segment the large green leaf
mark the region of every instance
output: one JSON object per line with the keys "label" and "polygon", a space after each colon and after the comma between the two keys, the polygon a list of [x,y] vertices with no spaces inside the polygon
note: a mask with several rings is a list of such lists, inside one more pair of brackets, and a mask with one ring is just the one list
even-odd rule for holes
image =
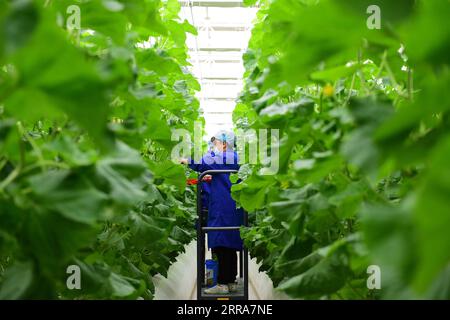
{"label": "large green leaf", "polygon": [[328,294],[336,291],[344,285],[347,277],[349,276],[349,272],[345,262],[345,258],[338,254],[334,254],[329,257],[324,258],[311,268],[305,272],[290,279],[282,283],[277,289],[284,291],[293,297],[318,296]]}
{"label": "large green leaf", "polygon": [[173,162],[169,160],[165,160],[167,161],[155,163],[150,163],[150,167],[154,176],[154,180],[159,180],[157,184],[164,183],[168,185],[172,185],[176,186],[179,191],[184,191],[186,184],[185,170],[182,166]]}
{"label": "large green leaf", "polygon": [[47,15],[28,4],[30,8],[26,10],[12,11],[19,16],[14,19],[27,19],[30,10],[35,10],[34,14],[39,17],[39,23],[36,27],[26,31],[30,32],[26,40],[21,42],[11,59],[17,69],[20,80],[19,90],[12,92],[5,104],[6,110],[20,119],[36,120],[40,116],[51,116],[52,110],[59,110],[65,113],[72,119],[89,132],[99,141],[104,135],[108,108],[106,92],[107,86],[94,63],[86,59],[82,53],[70,44],[62,30],[56,27]]}
{"label": "large green leaf", "polygon": [[341,78],[350,76],[354,73],[360,68],[360,64],[353,64],[349,66],[340,66],[324,70],[313,72],[311,75],[311,79],[314,80],[329,81],[333,82]]}
{"label": "large green leaf", "polygon": [[135,204],[139,201],[144,200],[147,196],[145,192],[143,191],[144,183],[141,179],[145,169],[145,165],[138,152],[130,148],[126,144],[119,143],[116,150],[112,153],[98,161],[96,165],[96,170],[98,175],[108,182],[110,191],[110,195],[116,202],[127,204]]}
{"label": "large green leaf", "polygon": [[112,289],[113,296],[121,298],[129,296],[134,293],[135,293],[136,289],[128,282],[126,278],[115,273],[111,273],[109,277],[109,283]]}
{"label": "large green leaf", "polygon": [[265,201],[266,195],[268,191],[270,186],[274,183],[273,177],[269,176],[265,176],[253,175],[243,183],[237,184],[232,187],[232,193],[234,198],[239,200],[244,209],[250,212],[255,210],[255,209],[263,207]]}
{"label": "large green leaf", "polygon": [[0,287],[0,299],[5,300],[9,300],[18,299],[24,296],[27,290],[31,285],[33,278],[33,265],[30,261],[24,262],[18,261],[8,269],[4,276],[5,280]]}
{"label": "large green leaf", "polygon": [[406,202],[401,207],[397,206],[366,206],[363,211],[362,219],[364,235],[373,264],[379,266],[382,271],[381,285],[385,293],[387,298],[412,298],[411,293],[408,293],[413,274],[416,270],[418,261],[417,251],[418,243],[417,235],[413,225],[410,203]]}
{"label": "large green leaf", "polygon": [[50,172],[52,171],[33,176],[30,180],[30,187],[37,196],[36,201],[43,206],[48,209],[57,211],[67,218],[79,222],[92,224],[98,221],[102,218],[104,207],[106,203],[107,195],[94,188],[92,185],[78,181],[72,177],[70,171],[64,171]]}
{"label": "large green leaf", "polygon": [[450,136],[448,136],[441,141],[434,151],[430,160],[431,164],[423,185],[419,193],[415,219],[417,223],[419,240],[420,263],[416,283],[421,290],[425,290],[433,279],[447,266],[450,260],[450,235],[447,231],[450,226],[450,216],[447,211],[450,205],[450,170],[447,159],[450,157]]}

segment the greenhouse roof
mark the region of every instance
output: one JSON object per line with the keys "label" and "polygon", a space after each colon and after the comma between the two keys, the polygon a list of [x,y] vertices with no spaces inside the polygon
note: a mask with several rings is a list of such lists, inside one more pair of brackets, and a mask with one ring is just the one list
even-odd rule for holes
{"label": "greenhouse roof", "polygon": [[200,83],[202,88],[198,95],[206,123],[206,133],[211,136],[216,131],[220,129],[228,129],[232,127],[232,112],[235,106],[237,96],[242,88],[242,79],[244,71],[242,56],[247,47],[253,20],[256,14],[257,8],[244,7],[242,1],[233,0],[209,1],[197,1],[181,0],[182,7],[181,18],[186,19],[198,29],[198,37],[188,34],[187,43],[190,53],[190,62],[192,66],[192,71]]}

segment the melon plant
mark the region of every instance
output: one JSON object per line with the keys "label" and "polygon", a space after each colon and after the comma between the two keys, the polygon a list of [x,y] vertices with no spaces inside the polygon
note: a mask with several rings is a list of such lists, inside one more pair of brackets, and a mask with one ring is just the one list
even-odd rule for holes
{"label": "melon plant", "polygon": [[[277,175],[261,175],[261,165],[245,165],[239,174],[243,182],[233,187],[233,196],[250,214],[252,227],[244,230],[242,234],[251,253],[269,275],[277,288],[294,298],[363,299],[383,298],[404,299],[430,298],[449,299],[450,246],[449,229],[450,185],[448,160],[450,156],[450,115],[448,43],[450,36],[446,21],[450,14],[450,4],[445,1],[409,1],[321,0],[317,1],[261,0],[247,3],[260,5],[248,50],[244,55],[245,73],[245,86],[233,115],[236,126],[245,130],[279,129],[280,167]],[[376,5],[381,14],[380,29],[369,28],[371,15],[367,8]],[[379,270],[380,284],[372,283],[374,266]]]}

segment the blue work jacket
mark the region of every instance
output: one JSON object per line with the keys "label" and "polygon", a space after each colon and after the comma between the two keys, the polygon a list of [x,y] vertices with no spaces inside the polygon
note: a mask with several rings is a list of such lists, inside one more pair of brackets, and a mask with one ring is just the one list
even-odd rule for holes
{"label": "blue work jacket", "polygon": [[[231,195],[231,182],[229,178],[229,173],[214,174],[208,190],[208,217],[207,226],[211,227],[234,226],[239,226],[243,224],[243,209],[236,209],[236,204]],[[203,156],[200,163],[196,164],[191,159],[189,167],[198,172],[203,172],[209,170],[239,170],[237,153],[233,151],[227,151],[222,153],[208,153]],[[223,247],[232,248],[238,250],[242,250],[243,245],[239,230],[231,231],[214,231],[208,232],[208,248]]]}

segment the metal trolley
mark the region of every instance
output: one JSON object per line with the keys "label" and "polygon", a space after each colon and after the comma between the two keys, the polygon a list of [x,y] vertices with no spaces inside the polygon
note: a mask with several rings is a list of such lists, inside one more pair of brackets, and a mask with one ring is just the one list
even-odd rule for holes
{"label": "metal trolley", "polygon": [[[205,294],[204,290],[206,287],[204,280],[205,280],[205,234],[210,231],[222,231],[239,230],[241,226],[213,227],[207,227],[206,224],[205,214],[208,212],[203,210],[201,196],[201,189],[203,178],[207,175],[213,176],[217,174],[232,173],[237,173],[237,170],[210,170],[199,173],[197,187],[197,214],[198,218],[197,227],[197,300],[248,300],[248,250],[244,247],[242,251],[239,252],[239,277],[243,279],[243,288],[237,291],[239,292],[222,295]],[[246,212],[244,212],[244,226],[248,226],[248,217]]]}

